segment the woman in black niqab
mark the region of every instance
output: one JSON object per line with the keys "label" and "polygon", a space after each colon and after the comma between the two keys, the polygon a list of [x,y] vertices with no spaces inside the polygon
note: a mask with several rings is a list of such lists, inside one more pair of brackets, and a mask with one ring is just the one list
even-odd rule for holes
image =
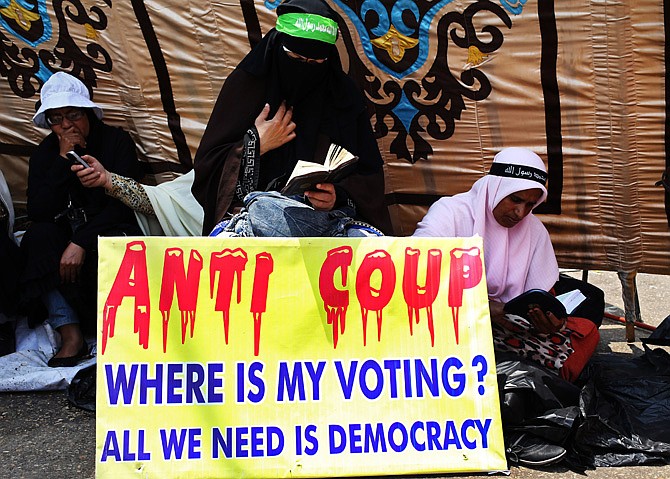
{"label": "woman in black niqab", "polygon": [[[371,127],[363,98],[351,79],[343,72],[336,45],[323,41],[296,36],[272,29],[241,62],[225,81],[196,155],[193,193],[205,210],[203,233],[207,235],[215,224],[240,209],[244,196],[251,191],[281,190],[298,160],[321,162],[331,142],[341,146],[359,157],[356,172],[335,187],[337,195],[334,208],[354,202],[361,218],[386,231],[391,228],[387,210],[384,204],[383,163]],[[259,114],[267,103],[271,107],[267,119],[272,119],[284,104],[290,110],[295,128],[295,139],[260,155],[257,126]],[[337,15],[325,2],[312,0],[286,0],[277,9],[278,17],[287,14],[312,14],[336,21]]]}

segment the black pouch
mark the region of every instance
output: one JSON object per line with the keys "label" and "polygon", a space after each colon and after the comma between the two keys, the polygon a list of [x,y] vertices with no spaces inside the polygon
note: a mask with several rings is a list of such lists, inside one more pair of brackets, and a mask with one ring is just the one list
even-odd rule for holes
{"label": "black pouch", "polygon": [[71,228],[73,233],[75,232],[82,226],[87,223],[87,218],[86,211],[82,208],[76,208],[72,207],[67,210],[66,217]]}
{"label": "black pouch", "polygon": [[70,197],[67,208],[62,211],[53,218],[55,222],[65,219],[69,225],[73,233],[75,232],[88,221],[86,210],[81,207],[75,207]]}

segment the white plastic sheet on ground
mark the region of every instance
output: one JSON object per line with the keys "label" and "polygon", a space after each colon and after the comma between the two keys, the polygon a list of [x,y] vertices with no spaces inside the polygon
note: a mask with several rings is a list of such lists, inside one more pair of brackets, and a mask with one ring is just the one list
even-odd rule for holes
{"label": "white plastic sheet on ground", "polygon": [[[47,365],[48,360],[54,355],[57,350],[59,342],[58,336],[49,325],[45,323],[33,329],[29,328],[25,317],[17,320],[16,329],[16,352],[0,357],[0,392],[19,391],[62,390],[67,389],[76,373],[81,369],[96,362],[95,353],[95,345],[93,345],[93,357],[84,361],[73,367],[63,368],[52,368]],[[91,341],[87,342],[91,345]]]}

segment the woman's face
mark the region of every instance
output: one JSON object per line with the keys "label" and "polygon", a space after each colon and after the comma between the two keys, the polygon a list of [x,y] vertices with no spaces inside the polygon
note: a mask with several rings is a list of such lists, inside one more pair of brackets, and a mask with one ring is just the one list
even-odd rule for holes
{"label": "woman's face", "polygon": [[493,211],[493,216],[500,225],[507,228],[511,228],[515,226],[529,214],[542,196],[542,190],[538,188],[533,188],[516,192],[509,195],[499,202]]}
{"label": "woman's face", "polygon": [[52,130],[60,137],[69,134],[79,135],[85,139],[88,137],[90,130],[89,120],[84,109],[75,107],[63,107],[61,108],[51,109],[46,112],[46,116],[47,122]]}

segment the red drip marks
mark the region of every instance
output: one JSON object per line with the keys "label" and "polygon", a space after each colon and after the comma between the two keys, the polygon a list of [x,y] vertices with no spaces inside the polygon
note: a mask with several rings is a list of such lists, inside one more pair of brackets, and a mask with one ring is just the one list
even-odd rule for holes
{"label": "red drip marks", "polygon": [[452,320],[455,333],[455,336],[456,344],[459,344],[459,317],[460,307],[453,307],[451,308],[452,316]]}
{"label": "red drip marks", "polygon": [[223,317],[224,335],[224,339],[226,346],[228,343],[229,333],[230,315],[229,311],[227,310],[226,310],[222,312]]}
{"label": "red drip marks", "polygon": [[349,292],[344,289],[338,289],[335,284],[335,278],[336,272],[339,268],[341,283],[343,288],[347,286],[347,271],[352,262],[353,256],[353,252],[351,246],[343,246],[329,250],[320,271],[319,280],[319,291],[324,304],[328,324],[332,324],[333,328],[333,344],[335,349],[337,345],[339,333],[344,333],[346,312],[349,302]]}
{"label": "red drip marks", "polygon": [[483,266],[480,249],[476,247],[467,249],[455,248],[451,252],[448,304],[451,308],[453,321],[455,332],[456,343],[459,344],[459,314],[460,308],[463,304],[463,294],[465,289],[469,289],[474,287],[482,280],[483,270]]}
{"label": "red drip marks", "polygon": [[116,310],[117,306],[112,306],[105,304],[103,311],[102,339],[102,348],[101,353],[104,354],[106,349],[106,346],[108,338],[112,338],[114,335],[114,331],[116,316]]}
{"label": "red drip marks", "polygon": [[185,344],[186,334],[190,322],[190,328],[189,335],[192,339],[194,334],[195,315],[196,313],[194,309],[190,311],[181,311],[181,322],[182,330],[181,328],[182,336],[182,344]]}
{"label": "red drip marks", "polygon": [[103,308],[102,354],[105,353],[108,338],[113,337],[117,310],[125,297],[130,296],[135,298],[134,313],[134,331],[139,337],[139,343],[144,349],[148,349],[150,310],[150,302],[147,272],[146,247],[143,241],[134,241],[127,244],[123,259]]}
{"label": "red drip marks", "polygon": [[337,346],[340,327],[340,321],[342,325],[340,333],[344,333],[344,319],[346,315],[347,306],[339,307],[331,307],[324,305],[328,324],[332,324],[333,334],[333,345],[335,349]]}
{"label": "red drip marks", "polygon": [[418,324],[420,319],[419,310],[419,308],[415,308],[408,305],[407,310],[409,320],[409,324],[410,334],[412,337],[413,333],[413,323],[414,323],[413,319],[416,318],[416,324]]}
{"label": "red drip marks", "polygon": [[233,283],[236,279],[237,289],[237,293],[236,298],[238,305],[241,301],[241,276],[246,266],[247,260],[247,256],[246,252],[239,248],[233,250],[229,249],[225,249],[217,253],[212,253],[210,261],[210,297],[214,298],[214,289],[216,282],[216,277],[218,272],[218,288],[216,293],[215,310],[222,312],[224,327],[224,335],[225,343],[228,344],[228,340],[230,313],[230,308],[232,293]]}
{"label": "red drip marks", "polygon": [[192,338],[194,326],[201,272],[203,268],[203,259],[199,252],[191,249],[187,271],[184,265],[184,251],[180,248],[169,248],[165,250],[162,282],[159,301],[159,306],[163,319],[163,351],[166,352],[167,346],[167,331],[170,314],[173,305],[175,292],[176,291],[181,318],[181,344],[185,343],[186,332],[189,321]]}
{"label": "red drip marks", "polygon": [[162,319],[162,328],[163,348],[163,352],[166,353],[167,347],[167,342],[168,326],[170,314],[170,310],[163,310],[161,311]]}
{"label": "red drip marks", "polygon": [[[434,347],[434,342],[435,344],[434,337],[435,339],[434,324],[433,317],[432,306],[428,306],[426,307],[428,323],[428,327],[431,339],[431,347]],[[417,318],[418,320],[418,315]]]}
{"label": "red drip marks", "polygon": [[[363,324],[363,345],[366,346],[367,342],[367,332],[366,334],[368,314],[371,312],[365,308],[361,308],[361,312]],[[375,310],[377,322],[377,330],[378,332],[377,337],[379,343],[381,340],[381,334],[383,318],[383,310]]]}
{"label": "red drip marks", "polygon": [[420,310],[426,308],[428,316],[428,327],[431,338],[431,346],[434,346],[434,327],[432,311],[432,306],[435,301],[440,288],[442,251],[437,249],[428,250],[425,283],[423,286],[419,285],[418,274],[419,259],[421,254],[420,250],[409,247],[405,249],[405,266],[402,285],[403,295],[408,308],[408,312],[410,331],[410,335],[413,335],[413,323],[412,319],[416,317],[416,324],[419,324],[420,314]]}
{"label": "red drip marks", "polygon": [[256,266],[253,285],[253,290],[250,310],[253,316],[254,322],[254,355],[258,356],[259,352],[261,320],[262,313],[266,311],[267,305],[267,300],[269,288],[269,278],[273,270],[274,265],[272,256],[266,252],[256,254]]}
{"label": "red drip marks", "polygon": [[262,313],[252,313],[253,317],[254,325],[254,356],[258,356],[259,354],[260,339],[261,329],[261,325]]}
{"label": "red drip marks", "polygon": [[382,311],[384,310],[378,310],[380,311],[376,311],[377,317],[378,337],[378,342],[382,341],[381,340],[382,320],[383,316]]}
{"label": "red drip marks", "polygon": [[368,313],[369,311],[363,308],[361,308],[361,312],[363,331],[363,345],[366,346],[367,342],[367,321]]}
{"label": "red drip marks", "polygon": [[[358,270],[356,278],[356,293],[360,305],[363,324],[363,334],[364,344],[366,344],[367,315],[369,311],[374,311],[377,316],[377,336],[379,341],[381,337],[382,320],[383,316],[382,314],[383,308],[388,305],[393,296],[396,282],[396,271],[392,258],[389,253],[383,250],[375,250],[365,256]],[[373,276],[377,276],[381,278],[381,283],[374,281],[375,284],[379,283],[378,287],[373,287]]]}

